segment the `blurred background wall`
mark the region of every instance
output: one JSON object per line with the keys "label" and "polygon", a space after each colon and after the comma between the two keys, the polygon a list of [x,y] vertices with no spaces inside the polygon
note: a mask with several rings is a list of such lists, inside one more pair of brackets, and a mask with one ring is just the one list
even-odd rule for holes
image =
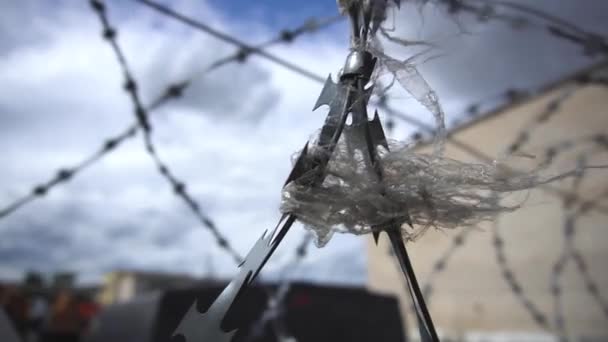
{"label": "blurred background wall", "polygon": [[[605,297],[608,286],[608,275],[605,264],[608,259],[607,201],[608,179],[602,170],[588,170],[585,174],[578,190],[572,195],[572,179],[560,181],[514,198],[515,202],[521,201],[522,208],[513,213],[503,214],[495,224],[488,223],[466,232],[459,228],[453,231],[430,230],[417,241],[409,243],[409,250],[422,285],[433,285],[427,299],[438,329],[449,336],[462,336],[478,333],[498,334],[508,331],[512,334],[519,332],[546,335],[557,334],[556,324],[563,324],[568,334],[575,336],[596,337],[598,342],[608,339],[608,327],[605,323],[608,315]],[[530,138],[521,149],[520,157],[510,157],[505,164],[523,168],[542,160],[550,147],[560,150],[546,173],[553,175],[575,168],[581,155],[588,155],[587,164],[607,164],[608,156],[604,140],[608,130],[607,99],[605,86],[577,85],[574,77],[556,84],[543,94],[490,114],[463,128],[454,130],[450,136],[455,140],[468,144],[489,156],[501,156],[519,133],[527,130],[554,100],[562,97],[574,88],[551,119],[530,132]],[[401,272],[391,254],[388,239],[384,236],[377,247],[371,238],[368,243],[369,263],[369,288],[379,292],[397,294],[410,327],[415,323]],[[588,205],[588,210],[573,222],[576,235],[572,235],[573,245],[584,261],[584,266],[569,258],[560,279],[558,290],[554,290],[555,268],[564,252],[568,250],[565,237],[568,229],[569,213],[576,210],[565,207],[570,200],[572,208]],[[447,156],[458,160],[486,162],[448,143]],[[556,322],[555,291],[561,293],[564,323]],[[559,149],[568,141],[576,143],[577,147]],[[594,285],[585,280],[585,272],[592,278]],[[496,252],[501,240],[504,253]],[[505,280],[513,279],[520,285],[513,285]],[[496,228],[499,232],[499,242],[496,242]],[[420,152],[428,152],[428,148],[422,148]],[[590,137],[596,141],[585,142]]]}

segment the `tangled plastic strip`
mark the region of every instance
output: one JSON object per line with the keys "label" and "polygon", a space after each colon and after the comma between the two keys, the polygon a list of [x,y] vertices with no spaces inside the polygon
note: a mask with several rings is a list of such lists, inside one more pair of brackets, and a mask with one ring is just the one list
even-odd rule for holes
{"label": "tangled plastic strip", "polygon": [[[431,154],[413,153],[409,146],[397,146],[379,155],[379,162],[383,171],[383,182],[386,187],[385,195],[379,191],[379,185],[363,160],[356,154],[352,154],[347,142],[340,140],[328,166],[327,177],[321,186],[315,188],[291,182],[284,188],[281,206],[281,211],[295,213],[305,226],[314,232],[319,246],[325,245],[334,233],[368,234],[385,221],[405,216],[408,212],[415,229],[403,223],[400,231],[405,239],[415,240],[429,228],[450,229],[474,226],[482,222],[492,221],[500,214],[517,210],[521,205],[502,205],[503,200],[513,192],[530,189],[574,176],[581,171],[577,168],[554,175],[544,175],[539,167],[524,173],[506,170],[499,164],[473,164]],[[584,169],[605,169],[606,165],[586,165]]]}

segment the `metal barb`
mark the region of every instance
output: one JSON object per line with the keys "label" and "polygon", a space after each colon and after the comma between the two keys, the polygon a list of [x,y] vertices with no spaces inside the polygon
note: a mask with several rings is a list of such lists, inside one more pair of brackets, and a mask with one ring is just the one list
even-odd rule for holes
{"label": "metal barb", "polygon": [[[191,308],[184,317],[175,333],[185,336],[187,342],[201,342],[230,341],[233,335],[225,333],[221,328],[221,322],[240,294],[244,293],[249,285],[253,282],[265,264],[274,252],[295,221],[296,215],[283,215],[273,233],[269,235],[264,234],[253,247],[241,266],[237,275],[215,301],[208,312],[201,316],[196,309]],[[318,102],[322,105],[329,105],[330,108],[317,145],[328,153],[319,155],[310,155],[308,144],[306,144],[287,179],[287,183],[292,181],[305,182],[312,185],[322,182],[329,157],[336,145],[343,129],[346,118],[353,100],[353,80],[341,80],[339,84],[334,84],[330,76]],[[329,94],[334,94],[330,99]]]}
{"label": "metal barb", "polygon": [[[368,154],[368,165],[376,171],[379,180],[382,181],[382,169],[377,157],[377,145],[389,149],[377,112],[372,122],[367,119],[367,107],[372,88],[365,88],[370,79],[376,61],[368,51],[358,51],[353,49],[348,57],[342,74],[337,84],[329,76],[314,107],[316,109],[324,105],[329,106],[329,110],[315,147],[310,150],[306,144],[285,183],[296,182],[314,187],[321,184],[325,176],[325,171],[341,136],[354,142],[356,146]],[[176,332],[185,336],[187,342],[229,341],[234,334],[222,331],[221,322],[236,300],[254,280],[278,246],[297,218],[292,214],[285,214],[271,235],[264,234],[253,247],[241,266],[238,274],[212,305],[208,312],[200,318],[195,306],[189,310]],[[399,233],[399,222],[393,219],[385,229],[393,241],[397,235],[399,242],[392,242],[401,263],[404,267],[404,275],[411,289],[412,297],[421,311],[418,315],[422,341],[439,341],[419,287],[402,239]],[[369,23],[363,12],[362,16],[364,25],[359,32],[365,37]],[[350,114],[353,118],[353,124],[347,127],[346,120]],[[408,215],[401,220],[411,225],[411,221]],[[351,10],[351,14],[358,10],[355,5]],[[351,19],[355,22],[355,16],[351,15]],[[353,38],[358,35],[353,31]]]}
{"label": "metal barb", "polygon": [[187,342],[229,342],[237,331],[226,332],[222,330],[221,323],[237,298],[241,295],[248,285],[250,285],[280,241],[281,240],[273,240],[273,234],[269,234],[266,230],[255,244],[239,268],[238,274],[221,293],[208,310],[207,312],[201,315],[197,309],[197,302],[194,303],[184,317],[175,331],[173,335],[181,335],[185,338]]}

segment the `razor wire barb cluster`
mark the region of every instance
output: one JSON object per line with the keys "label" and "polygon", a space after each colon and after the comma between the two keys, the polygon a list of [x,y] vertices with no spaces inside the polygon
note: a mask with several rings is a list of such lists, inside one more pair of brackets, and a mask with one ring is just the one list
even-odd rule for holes
{"label": "razor wire barb cluster", "polygon": [[[258,45],[249,45],[238,39],[154,1],[148,0],[133,0],[147,6],[170,18],[181,22],[205,33],[213,32],[217,33],[216,37],[236,46],[240,49],[233,54],[220,59],[203,68],[204,73],[197,73],[197,76],[203,75],[231,62],[244,62],[251,54],[260,55],[284,67],[286,61],[279,57],[265,53],[264,48],[280,43],[290,43],[302,35],[325,28],[344,17],[334,16],[322,19],[312,19],[297,28],[282,30],[276,37]],[[27,194],[0,208],[0,220],[8,216],[34,200],[43,197],[54,187],[68,182],[75,176],[89,166],[93,164],[118,147],[125,141],[135,136],[139,129],[139,125],[134,123],[118,134],[105,140],[100,149],[73,166],[68,166],[61,168],[46,181],[41,182],[37,185]],[[422,140],[424,136],[421,132],[431,135],[435,133],[435,128],[421,120],[407,114],[389,105],[387,97],[380,97],[377,104],[387,115],[387,131],[394,129],[395,119],[406,123],[417,128],[421,131],[412,134],[413,140]],[[180,98],[194,79],[191,78],[174,82],[168,85],[163,92],[143,109],[150,113],[171,101]],[[494,158],[484,153],[477,148],[448,135],[447,142],[466,153],[483,161],[492,162]],[[501,110],[539,93],[539,91],[523,91],[519,89],[509,88],[504,95],[508,101],[496,110]],[[288,69],[301,76],[320,83],[324,82],[324,78],[302,67],[292,68]],[[589,73],[582,73],[577,79],[583,84],[607,84],[605,77],[597,77]],[[484,101],[469,105],[465,114],[472,117],[477,116],[480,106]],[[441,0],[440,3],[451,3],[446,0]],[[556,193],[561,196],[569,195],[562,193]],[[608,213],[608,208],[601,208]],[[450,11],[451,14],[459,11]],[[459,6],[458,3],[451,6]],[[112,31],[106,33],[112,35]]]}
{"label": "razor wire barb cluster", "polygon": [[73,166],[62,167],[49,179],[33,187],[30,193],[5,206],[0,208],[0,220],[7,217],[36,199],[43,197],[55,187],[67,183],[80,173],[120,147],[122,143],[134,137],[143,129],[144,135],[145,149],[155,163],[158,171],[171,186],[176,196],[182,199],[200,222],[212,232],[218,245],[233,257],[238,264],[241,258],[230,245],[227,239],[223,237],[212,220],[203,210],[195,198],[188,193],[186,184],[175,176],[168,165],[160,157],[152,141],[150,117],[153,112],[169,102],[180,98],[184,92],[197,77],[202,77],[210,72],[230,63],[243,63],[249,55],[257,52],[264,48],[283,43],[291,43],[302,35],[315,32],[330,26],[342,18],[337,16],[319,19],[314,18],[293,29],[284,29],[273,38],[264,43],[253,46],[247,45],[236,52],[211,63],[204,68],[205,73],[197,73],[190,78],[169,84],[162,93],[145,106],[140,101],[137,83],[127,63],[126,56],[118,44],[117,39],[118,32],[116,28],[112,27],[108,19],[106,6],[103,2],[93,0],[90,4],[101,21],[103,28],[102,36],[112,46],[125,78],[124,88],[132,100],[134,107],[136,122],[130,125],[122,132],[105,140],[99,149]]}
{"label": "razor wire barb cluster", "polygon": [[[186,183],[177,177],[167,164],[161,159],[153,142],[151,112],[171,101],[179,99],[193,79],[181,80],[168,85],[163,93],[146,106],[140,99],[137,82],[130,69],[127,59],[118,42],[118,31],[109,21],[104,3],[99,0],[91,0],[91,4],[103,27],[102,35],[114,51],[124,77],[124,89],[132,101],[135,122],[120,133],[103,141],[99,149],[72,166],[61,168],[47,180],[33,187],[29,194],[0,209],[0,219],[7,217],[35,199],[43,197],[55,187],[67,183],[77,175],[120,147],[122,143],[142,133],[145,150],[154,162],[158,171],[171,186],[176,196],[184,202],[203,226],[211,232],[217,245],[228,253],[236,263],[240,263],[242,258],[188,190]],[[565,212],[563,231],[564,241],[563,253],[554,265],[551,282],[551,289],[555,304],[552,321],[532,300],[526,293],[506,257],[505,244],[498,227],[494,231],[494,245],[497,261],[506,282],[535,322],[544,329],[557,331],[562,337],[566,335],[565,321],[561,301],[560,277],[568,261],[572,262],[585,282],[588,294],[593,297],[608,318],[608,305],[575,242],[576,223],[578,218],[592,210],[604,213],[608,211],[601,203],[601,198],[590,200],[577,196],[578,186],[573,186],[571,190],[554,192],[563,199]],[[492,2],[469,0],[430,0],[441,5],[446,5],[450,13],[470,12],[483,20],[497,20],[506,22],[519,29],[528,27],[543,28],[552,36],[580,45],[584,53],[591,55],[608,55],[606,39],[599,35],[581,29],[558,18],[547,16],[534,9],[512,3],[498,1]],[[216,61],[204,69],[204,74],[231,62],[244,62],[252,55],[257,55],[314,81],[323,82],[323,78],[312,72],[265,51],[271,45],[291,42],[300,36],[328,26],[340,19],[336,17],[310,21],[296,29],[280,31],[277,37],[258,45],[249,44],[150,0],[134,0],[167,16],[205,32],[236,46],[238,50],[233,54]],[[577,80],[577,84],[550,102],[543,112],[530,125],[523,129],[507,149],[509,153],[518,152],[528,141],[534,131],[559,113],[561,105],[585,85],[608,85],[605,78],[586,73]],[[586,139],[574,141],[564,141],[545,149],[545,162],[548,166],[563,152],[582,144],[590,144],[596,149],[608,150],[608,137],[601,132]],[[448,265],[450,259],[465,243],[470,230],[463,230],[456,235],[450,247],[436,262],[425,288],[426,296],[433,294],[433,282]],[[384,97],[377,103],[391,119],[397,119],[415,126],[427,133],[436,133],[436,128],[391,107]],[[447,142],[481,160],[490,161],[494,159],[468,144],[448,135]],[[272,303],[263,317],[276,317],[276,303],[280,303],[288,286],[285,282],[271,299]],[[506,107],[522,100],[521,93],[513,91],[504,93],[509,100]],[[296,261],[303,258],[310,240],[305,239],[303,244],[298,248]],[[470,117],[478,114],[479,104],[471,104],[467,110]],[[584,181],[585,173],[581,172],[576,185]],[[504,13],[504,9],[510,10],[517,14]],[[268,321],[261,317],[260,325]],[[388,124],[387,129],[392,129],[394,124]]]}

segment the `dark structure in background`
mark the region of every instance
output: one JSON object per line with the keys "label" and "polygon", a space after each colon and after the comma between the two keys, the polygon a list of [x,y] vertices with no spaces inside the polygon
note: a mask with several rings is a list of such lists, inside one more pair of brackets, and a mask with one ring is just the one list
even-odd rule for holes
{"label": "dark structure in background", "polygon": [[19,339],[15,331],[12,323],[7,316],[2,308],[0,308],[0,341],[7,342],[19,342]]}
{"label": "dark structure in background", "polygon": [[[360,288],[326,287],[303,284],[292,284],[285,301],[285,314],[282,318],[285,328],[299,342],[334,342],[405,341],[404,329],[396,298],[376,295]],[[204,312],[224,287],[216,287],[175,290],[141,296],[128,303],[109,306],[100,314],[93,330],[85,342],[175,342],[184,340],[179,336],[170,337],[195,298],[199,300],[199,311]],[[234,339],[235,342],[273,342],[277,340],[268,325],[262,335],[255,338],[250,338],[250,332],[265,308],[268,297],[267,288],[257,286],[250,289],[229,313],[223,323],[226,329],[240,328]]]}

